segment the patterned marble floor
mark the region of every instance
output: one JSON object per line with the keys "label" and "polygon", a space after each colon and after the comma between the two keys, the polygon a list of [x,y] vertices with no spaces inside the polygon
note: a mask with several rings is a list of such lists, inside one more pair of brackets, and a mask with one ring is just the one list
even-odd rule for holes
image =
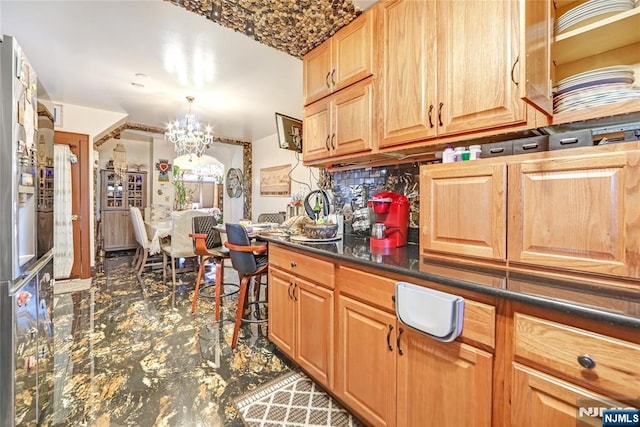
{"label": "patterned marble floor", "polygon": [[[214,321],[212,300],[200,297],[196,312],[192,315],[190,311],[195,273],[184,273],[173,301],[170,282],[163,286],[161,273],[145,273],[140,284],[130,266],[131,256],[117,256],[106,259],[89,290],[56,295],[54,302],[54,328],[55,366],[53,402],[46,416],[44,425],[106,426],[243,426],[231,400],[292,370],[291,366],[277,352],[266,337],[266,324],[243,325],[237,348],[232,352],[230,345],[236,301],[235,297],[224,298],[220,323]],[[226,268],[226,279],[237,279],[236,271]]]}

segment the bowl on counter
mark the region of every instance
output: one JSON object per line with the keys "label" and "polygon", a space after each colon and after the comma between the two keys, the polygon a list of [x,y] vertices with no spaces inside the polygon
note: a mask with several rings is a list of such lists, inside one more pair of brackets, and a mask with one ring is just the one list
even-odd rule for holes
{"label": "bowl on counter", "polygon": [[303,235],[311,239],[328,239],[333,238],[336,236],[338,228],[338,224],[304,224],[303,231]]}

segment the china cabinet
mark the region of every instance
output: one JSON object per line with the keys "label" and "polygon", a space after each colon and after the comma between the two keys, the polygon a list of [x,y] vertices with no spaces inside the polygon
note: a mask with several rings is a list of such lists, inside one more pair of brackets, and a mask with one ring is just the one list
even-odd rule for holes
{"label": "china cabinet", "polygon": [[138,207],[143,211],[146,206],[147,194],[147,172],[128,172],[122,179],[112,170],[102,170],[101,175],[100,187],[101,197],[101,221],[103,244],[103,250],[107,251],[129,249],[137,247],[132,223],[129,212],[129,207]]}

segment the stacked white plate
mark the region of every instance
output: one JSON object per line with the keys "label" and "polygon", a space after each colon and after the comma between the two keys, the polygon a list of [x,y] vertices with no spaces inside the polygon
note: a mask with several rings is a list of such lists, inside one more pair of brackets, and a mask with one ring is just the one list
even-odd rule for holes
{"label": "stacked white plate", "polygon": [[555,33],[556,35],[578,24],[588,20],[593,20],[594,17],[604,18],[600,15],[609,14],[614,14],[633,9],[635,6],[635,0],[591,0],[573,8],[556,19],[555,26]]}
{"label": "stacked white plate", "polygon": [[635,80],[632,66],[619,65],[592,70],[571,76],[559,82],[554,91],[554,113],[583,109],[584,108],[605,105],[626,100],[640,99],[640,88],[633,86]]}

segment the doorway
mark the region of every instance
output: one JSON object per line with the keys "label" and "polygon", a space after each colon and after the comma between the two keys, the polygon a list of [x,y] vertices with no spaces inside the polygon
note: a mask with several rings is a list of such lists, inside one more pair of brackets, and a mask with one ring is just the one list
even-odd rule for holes
{"label": "doorway", "polygon": [[68,132],[54,131],[54,143],[67,145],[77,158],[77,163],[71,164],[72,188],[72,217],[74,260],[70,275],[72,279],[78,278],[82,279],[91,277],[90,258],[90,238],[92,234],[90,230],[90,187],[92,180],[90,175],[89,150],[89,135]]}

